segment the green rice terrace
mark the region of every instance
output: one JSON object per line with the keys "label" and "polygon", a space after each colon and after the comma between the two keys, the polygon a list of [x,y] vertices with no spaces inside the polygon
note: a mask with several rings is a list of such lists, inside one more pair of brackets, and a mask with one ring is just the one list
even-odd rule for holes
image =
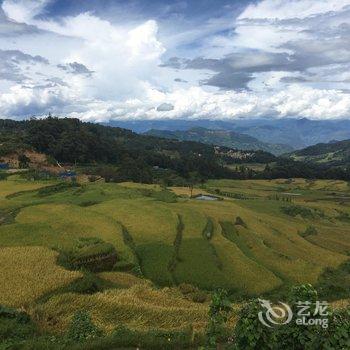
{"label": "green rice terrace", "polygon": [[[193,198],[186,187],[165,187],[135,183],[75,182],[64,182],[56,180],[32,181],[17,173],[0,181],[0,264],[2,272],[0,276],[0,305],[23,310],[30,315],[39,331],[58,335],[66,330],[73,314],[81,309],[88,311],[96,325],[107,334],[120,324],[138,332],[146,332],[155,328],[168,332],[192,328],[199,338],[205,329],[211,293],[218,287],[226,289],[234,307],[228,323],[234,324],[240,305],[247,299],[262,295],[272,298],[283,298],[292,285],[312,283],[322,297],[347,305],[350,297],[350,280],[347,271],[350,252],[350,186],[345,181],[292,179],[286,180],[210,180],[203,185],[193,189]],[[198,194],[213,196],[218,200],[196,200]]]}

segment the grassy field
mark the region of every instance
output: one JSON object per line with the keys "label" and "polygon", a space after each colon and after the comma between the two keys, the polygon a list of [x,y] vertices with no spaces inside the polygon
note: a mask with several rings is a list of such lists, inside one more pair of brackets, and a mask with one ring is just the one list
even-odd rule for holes
{"label": "grassy field", "polygon": [[[325,271],[330,269],[335,271],[350,258],[350,185],[342,181],[292,179],[288,180],[211,180],[193,193],[215,193],[224,199],[219,201],[202,201],[189,198],[189,188],[172,188],[165,190],[159,186],[128,183],[115,184],[99,182],[73,186],[46,181],[27,181],[16,175],[0,182],[0,286],[0,304],[27,308],[42,327],[57,331],[65,328],[75,310],[82,308],[89,310],[98,325],[109,332],[118,320],[133,328],[147,329],[156,324],[165,330],[192,324],[198,329],[204,329],[208,304],[199,304],[185,298],[175,286],[185,282],[207,291],[222,287],[228,290],[232,298],[242,298],[284,291],[290,285],[309,282],[316,285]],[[82,272],[69,271],[62,261],[64,254],[73,254],[83,245],[104,242],[114,246],[118,261],[112,271],[98,271],[95,275],[102,287],[92,294],[73,291]]]}

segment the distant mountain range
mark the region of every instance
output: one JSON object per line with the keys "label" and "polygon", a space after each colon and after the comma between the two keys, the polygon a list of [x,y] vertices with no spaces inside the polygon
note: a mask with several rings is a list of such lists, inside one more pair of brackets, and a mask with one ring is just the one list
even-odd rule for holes
{"label": "distant mountain range", "polygon": [[261,150],[269,152],[273,154],[278,155],[289,152],[290,152],[294,149],[290,146],[281,144],[274,144],[262,142],[251,136],[233,131],[218,129],[214,130],[201,127],[197,127],[187,130],[177,130],[175,131],[151,129],[144,134],[148,135],[171,139],[176,139],[182,141],[193,141],[221,146],[243,150]]}
{"label": "distant mountain range", "polygon": [[261,118],[259,119],[241,119],[229,121],[217,120],[173,120],[169,119],[157,120],[115,121],[111,121],[108,125],[121,127],[133,130],[138,133],[143,133],[151,129],[172,131],[183,130],[200,127],[213,130],[218,130],[235,131],[236,133],[248,135],[253,137],[261,142],[271,144],[282,144],[287,145],[295,149],[299,149],[319,143],[326,143],[332,140],[343,140],[350,139],[350,120],[310,120],[306,118],[297,119],[291,118],[275,119]]}
{"label": "distant mountain range", "polygon": [[334,167],[339,166],[343,167],[350,166],[350,140],[345,140],[341,141],[332,141],[328,143],[321,143],[308,147],[304,149],[293,152],[288,155],[291,159],[304,162],[327,166],[328,167],[332,166]]}

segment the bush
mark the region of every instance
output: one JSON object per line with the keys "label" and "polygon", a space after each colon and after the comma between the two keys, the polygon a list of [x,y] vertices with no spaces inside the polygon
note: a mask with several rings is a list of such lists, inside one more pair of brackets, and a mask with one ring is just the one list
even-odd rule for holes
{"label": "bush", "polygon": [[212,219],[211,218],[207,218],[207,222],[205,228],[204,228],[202,233],[203,237],[209,240],[213,237],[214,231],[214,224]]}
{"label": "bush", "polygon": [[273,335],[271,329],[263,325],[257,317],[259,312],[264,311],[258,299],[249,302],[240,310],[239,314],[239,318],[236,324],[234,331],[234,336],[237,350],[269,349],[273,349],[274,343]]}
{"label": "bush", "polygon": [[241,217],[237,216],[235,221],[235,225],[239,225],[245,227],[246,229],[247,225],[246,224]]}
{"label": "bush", "polygon": [[121,261],[117,261],[113,268],[114,271],[120,271],[125,272],[133,270],[135,266],[136,265],[132,262],[124,260],[119,260]]}
{"label": "bush", "polygon": [[83,268],[93,272],[111,270],[114,266],[117,260],[117,254],[115,248],[111,243],[107,243],[100,239],[92,237],[93,238],[79,238],[72,249],[68,250],[61,250],[59,255],[58,262],[65,267],[69,269],[78,269]]}
{"label": "bush", "polygon": [[232,309],[231,307],[231,303],[228,298],[226,291],[222,290],[218,290],[212,295],[212,299],[211,304],[209,310],[209,320],[206,331],[206,340],[207,344],[210,349],[216,349],[217,345],[221,342],[225,341],[228,336],[226,326],[226,322],[228,321],[229,315]]}
{"label": "bush", "polygon": [[198,289],[198,288],[190,284],[186,283],[181,283],[178,287],[181,292],[186,298],[191,300],[194,302],[199,303],[203,303],[207,301],[208,297],[207,293]]}
{"label": "bush", "polygon": [[292,205],[288,206],[285,206],[281,207],[281,211],[285,214],[294,217],[298,215],[299,215],[304,218],[308,218],[311,219],[316,217],[317,216],[325,216],[322,212],[315,209],[313,210],[309,208],[304,207],[297,205]]}
{"label": "bush", "polygon": [[178,288],[180,289],[181,293],[185,295],[196,292],[198,289],[192,285],[187,283],[183,283],[179,284]]}
{"label": "bush", "polygon": [[101,292],[106,289],[116,287],[113,283],[100,278],[94,274],[87,271],[85,271],[83,277],[79,278],[71,283],[71,284],[64,288],[64,292],[70,292],[82,294],[93,294],[99,292]]}
{"label": "bush", "polygon": [[83,342],[102,336],[102,331],[95,326],[92,321],[90,316],[87,312],[83,311],[77,311],[74,315],[68,328],[66,335],[68,341],[79,342]]}
{"label": "bush", "polygon": [[332,350],[335,349],[350,349],[350,308],[346,308],[348,309],[336,310],[332,311],[330,317],[331,322],[326,332],[326,338],[324,344],[324,348]]}
{"label": "bush", "polygon": [[312,235],[317,235],[318,231],[317,230],[314,226],[308,226],[305,231],[300,233],[300,234],[302,237],[306,237]]}
{"label": "bush", "polygon": [[36,329],[34,325],[31,321],[29,316],[25,312],[19,311],[15,309],[6,307],[0,305],[0,349],[7,349],[11,345],[17,342],[21,342],[24,340],[34,336],[36,333]]}
{"label": "bush", "polygon": [[10,175],[12,174],[2,171],[0,171],[0,181],[2,180],[6,180],[9,175]]}
{"label": "bush", "polygon": [[30,159],[24,154],[22,154],[18,156],[19,166],[19,168],[24,169],[24,168],[28,168],[30,163]]}
{"label": "bush", "polygon": [[272,326],[271,328],[264,326],[258,318],[259,311],[266,312],[262,307],[258,299],[250,302],[241,309],[234,333],[236,342],[235,347],[238,350],[268,349],[275,350],[285,349],[306,350],[345,350],[350,348],[350,309],[336,310],[335,311],[329,310],[328,315],[317,315],[318,318],[328,322],[328,328],[317,325],[299,325],[294,321],[298,311],[297,302],[310,302],[309,306],[310,316],[303,316],[307,320],[311,318],[315,310],[315,303],[318,299],[316,291],[310,284],[293,287],[290,292],[289,301],[294,317],[288,324]]}
{"label": "bush", "polygon": [[191,300],[196,303],[203,303],[207,301],[207,294],[203,291],[197,290],[199,291],[195,291],[191,296]]}
{"label": "bush", "polygon": [[334,300],[345,299],[350,298],[350,281],[349,277],[350,273],[350,260],[342,264],[336,268],[326,268],[319,278],[317,286],[319,293],[324,300]]}
{"label": "bush", "polygon": [[24,324],[30,322],[30,318],[28,314],[22,311],[19,311],[13,308],[8,307],[1,305],[0,306],[0,318],[15,319],[20,323]]}
{"label": "bush", "polygon": [[63,192],[74,187],[79,187],[80,185],[76,183],[61,182],[61,183],[55,185],[49,186],[44,187],[38,190],[37,195],[39,197],[44,197],[52,195],[58,193]]}

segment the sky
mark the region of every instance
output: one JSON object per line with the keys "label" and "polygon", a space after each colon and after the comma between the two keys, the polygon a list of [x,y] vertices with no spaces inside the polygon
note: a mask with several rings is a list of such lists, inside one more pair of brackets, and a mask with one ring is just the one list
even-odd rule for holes
{"label": "sky", "polygon": [[0,0],[0,118],[20,119],[50,114],[78,118],[86,121],[105,122],[110,120],[155,119],[214,119],[271,118],[350,119],[350,0],[162,0]]}

